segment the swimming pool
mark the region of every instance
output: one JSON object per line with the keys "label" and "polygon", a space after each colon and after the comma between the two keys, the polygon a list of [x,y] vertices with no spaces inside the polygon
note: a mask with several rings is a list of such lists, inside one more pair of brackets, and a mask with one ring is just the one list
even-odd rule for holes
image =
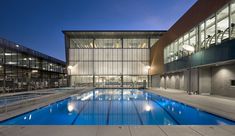
{"label": "swimming pool", "polygon": [[85,93],[81,95],[74,95],[64,100],[54,103],[42,108],[26,113],[4,121],[0,122],[0,125],[234,125],[235,123],[234,121],[228,120],[200,110],[183,104],[152,93],[150,93],[144,90],[130,89],[96,89],[89,92]]}

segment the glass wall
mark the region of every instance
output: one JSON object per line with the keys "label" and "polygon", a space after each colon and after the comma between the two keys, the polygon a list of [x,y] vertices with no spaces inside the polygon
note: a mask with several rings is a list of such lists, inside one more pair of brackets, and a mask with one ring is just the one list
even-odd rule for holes
{"label": "glass wall", "polygon": [[[202,22],[180,37],[166,47],[164,49],[164,64],[169,63],[185,56],[187,56],[197,52],[211,47],[212,46],[219,44],[229,39],[233,39],[235,36],[235,1],[233,0],[228,4]],[[183,47],[183,46],[187,46],[185,45],[194,47],[194,51],[192,52],[186,51]]]}
{"label": "glass wall", "polygon": [[[149,66],[150,50],[150,44],[154,45],[157,39],[143,38],[116,38],[106,39],[108,38],[100,39],[101,38],[93,39],[85,39],[73,38],[69,39],[70,43],[68,51],[69,53],[69,67],[68,72],[71,76],[70,81],[71,86],[84,86],[86,85],[100,87],[113,87],[111,88],[120,87],[131,87],[135,83],[134,87],[143,87],[145,81],[146,85],[148,81],[148,71],[147,66]],[[81,45],[85,43],[87,45]]]}
{"label": "glass wall", "polygon": [[[65,77],[64,78],[65,72],[65,65],[63,64],[56,63],[52,61],[48,60],[44,60],[43,58],[35,56],[23,51],[25,47],[20,46],[7,40],[0,38],[0,93],[13,92],[24,91],[29,90],[40,89],[49,87],[53,87],[66,86],[66,82],[68,81],[64,81]],[[29,50],[28,47],[26,50]]]}

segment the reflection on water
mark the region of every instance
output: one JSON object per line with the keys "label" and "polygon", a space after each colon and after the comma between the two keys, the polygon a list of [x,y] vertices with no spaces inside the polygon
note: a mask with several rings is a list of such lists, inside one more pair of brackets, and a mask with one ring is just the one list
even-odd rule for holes
{"label": "reflection on water", "polygon": [[80,95],[74,96],[72,96],[71,99],[76,101],[77,100],[83,100],[81,101],[90,100],[98,100],[103,101],[110,100],[114,101],[119,100],[128,100],[132,99],[139,100],[148,100],[148,93],[145,92],[137,89],[105,89],[97,89],[90,92],[85,93],[79,96]]}

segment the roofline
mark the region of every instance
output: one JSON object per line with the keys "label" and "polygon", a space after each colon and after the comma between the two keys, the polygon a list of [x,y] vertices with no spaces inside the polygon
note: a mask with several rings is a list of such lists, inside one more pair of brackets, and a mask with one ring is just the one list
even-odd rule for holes
{"label": "roofline", "polygon": [[[41,58],[45,60],[50,61],[53,63],[57,63],[62,65],[66,65],[66,62],[57,58],[53,57],[39,51],[33,50],[35,49],[30,48],[18,43],[12,41],[2,37],[0,37],[0,40],[7,41],[8,44],[0,44],[6,48],[10,49],[24,53],[31,55],[34,57],[36,57]],[[19,47],[18,48],[14,45],[19,45]]]}
{"label": "roofline", "polygon": [[169,30],[62,30],[62,34],[63,32],[64,34],[68,32],[166,32]]}

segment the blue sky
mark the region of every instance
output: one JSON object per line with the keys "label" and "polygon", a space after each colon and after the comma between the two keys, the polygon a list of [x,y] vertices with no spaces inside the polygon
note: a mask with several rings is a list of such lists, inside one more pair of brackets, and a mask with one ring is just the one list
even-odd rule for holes
{"label": "blue sky", "polygon": [[62,30],[168,30],[197,0],[0,0],[0,37],[5,38],[41,52],[63,60],[65,60],[64,39],[62,32]]}

